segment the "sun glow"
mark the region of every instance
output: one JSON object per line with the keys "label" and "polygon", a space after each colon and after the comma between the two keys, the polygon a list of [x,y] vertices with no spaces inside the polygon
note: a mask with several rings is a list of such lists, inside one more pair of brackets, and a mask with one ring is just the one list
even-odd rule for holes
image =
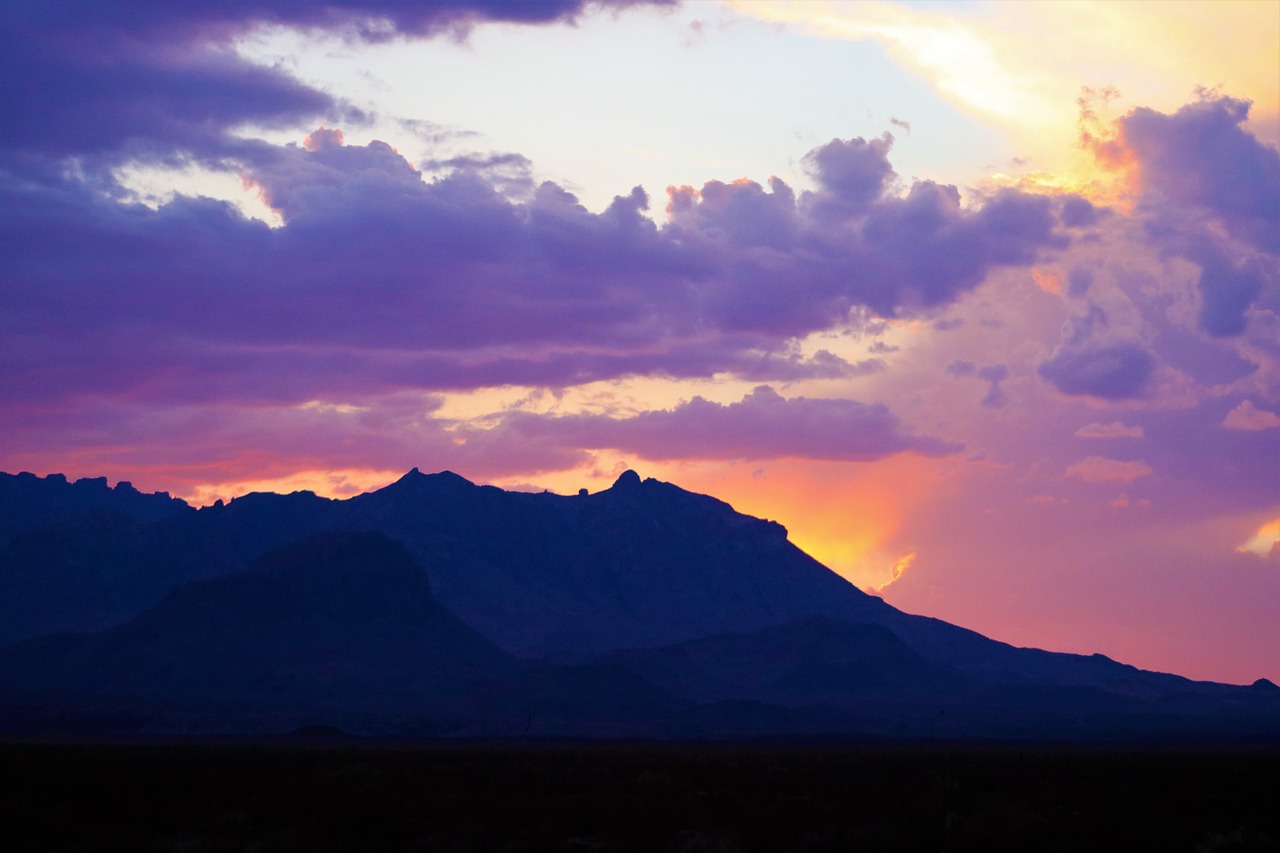
{"label": "sun glow", "polygon": [[225,501],[254,492],[272,492],[283,494],[299,491],[311,491],[323,497],[342,499],[380,488],[400,478],[405,472],[368,469],[317,470],[299,470],[286,475],[261,479],[240,479],[196,484],[176,495],[194,506],[208,506],[220,500]]}
{"label": "sun glow", "polygon": [[880,585],[870,588],[870,592],[879,593],[898,580],[916,559],[917,554],[914,550],[906,553],[899,557],[890,570],[890,578]]}
{"label": "sun glow", "polygon": [[133,163],[117,168],[113,173],[114,180],[127,192],[126,200],[155,210],[174,201],[178,196],[213,199],[230,203],[246,218],[258,220],[274,228],[284,226],[284,219],[267,204],[259,186],[241,175],[228,171],[218,171],[192,163],[179,167]]}
{"label": "sun glow", "polygon": [[1259,528],[1258,532],[1250,539],[1235,550],[1241,553],[1252,553],[1261,556],[1280,555],[1280,517]]}
{"label": "sun glow", "polygon": [[1275,2],[1082,2],[1064,3],[976,2],[931,9],[880,0],[845,2],[838,0],[728,0],[734,11],[821,38],[878,42],[929,83],[940,96],[964,112],[998,128],[1016,143],[1020,159],[1035,170],[978,178],[981,183],[1077,193],[1097,203],[1125,208],[1125,175],[1100,173],[1092,152],[1074,146],[1081,97],[1102,94],[1117,107],[1141,105],[1164,110],[1177,109],[1194,91],[1207,86],[1254,101],[1248,126],[1265,141],[1280,142],[1280,84],[1270,63],[1258,59],[1280,55],[1280,19]]}

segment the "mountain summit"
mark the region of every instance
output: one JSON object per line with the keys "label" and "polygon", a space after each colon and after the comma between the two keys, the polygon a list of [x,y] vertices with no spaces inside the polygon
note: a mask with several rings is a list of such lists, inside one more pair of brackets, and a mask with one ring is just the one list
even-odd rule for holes
{"label": "mountain summit", "polygon": [[449,473],[423,474],[416,468],[382,490],[335,501],[306,492],[251,495],[197,510],[168,498],[50,478],[1,475],[0,640],[0,730],[59,724],[90,731],[261,733],[318,724],[385,736],[482,736],[531,730],[540,735],[677,737],[809,735],[1068,739],[1194,737],[1280,739],[1280,692],[1267,684],[1236,688],[1139,670],[1107,659],[1015,648],[938,620],[905,614],[860,591],[795,547],[780,524],[737,513],[725,502],[627,471],[606,491],[570,496],[508,492]]}

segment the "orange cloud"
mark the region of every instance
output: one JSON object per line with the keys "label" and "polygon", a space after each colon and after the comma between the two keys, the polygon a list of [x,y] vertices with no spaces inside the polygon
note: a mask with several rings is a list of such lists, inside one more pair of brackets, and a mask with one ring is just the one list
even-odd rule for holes
{"label": "orange cloud", "polygon": [[1263,525],[1251,539],[1236,549],[1239,553],[1252,553],[1260,556],[1276,558],[1280,556],[1280,517]]}
{"label": "orange cloud", "polygon": [[1061,295],[1063,291],[1061,277],[1057,274],[1051,271],[1043,271],[1037,268],[1032,268],[1031,273],[1032,277],[1036,284],[1043,290],[1048,293],[1056,295]]}
{"label": "orange cloud", "polygon": [[889,580],[875,587],[870,588],[872,592],[879,593],[898,580],[916,559],[917,554],[914,550],[908,552],[900,557],[893,565],[890,571],[891,575]]}

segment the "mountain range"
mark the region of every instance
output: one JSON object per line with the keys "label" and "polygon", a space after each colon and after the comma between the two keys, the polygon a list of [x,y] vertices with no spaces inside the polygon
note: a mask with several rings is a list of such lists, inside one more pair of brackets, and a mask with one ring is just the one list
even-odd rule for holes
{"label": "mountain range", "polygon": [[474,484],[451,472],[425,475],[415,469],[383,489],[341,501],[309,493],[256,493],[197,509],[163,493],[142,494],[125,482],[0,474],[0,732],[108,735],[275,735],[321,727],[377,738],[532,737],[975,739],[1081,741],[1235,740],[1280,742],[1280,688],[1263,678],[1248,687],[1210,683],[1142,670],[1105,658],[1016,648],[939,620],[907,614],[858,589],[795,547],[780,524],[736,513],[727,503],[627,471],[607,490],[570,496],[513,492]]}

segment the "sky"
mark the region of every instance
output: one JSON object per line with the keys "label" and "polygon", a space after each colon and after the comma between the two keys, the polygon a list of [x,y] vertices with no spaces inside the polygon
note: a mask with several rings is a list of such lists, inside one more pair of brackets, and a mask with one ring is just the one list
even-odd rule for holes
{"label": "sky", "polygon": [[603,490],[628,467],[786,524],[792,541],[859,586],[905,611],[935,616],[1017,645],[1105,655],[1139,666],[1239,684],[1280,675],[1280,59],[1280,2],[770,2],[766,0],[594,3],[586,1],[199,0],[27,3],[0,10],[0,458],[0,471],[106,477],[206,504],[257,489],[348,496],[388,484],[413,466],[521,490]]}

